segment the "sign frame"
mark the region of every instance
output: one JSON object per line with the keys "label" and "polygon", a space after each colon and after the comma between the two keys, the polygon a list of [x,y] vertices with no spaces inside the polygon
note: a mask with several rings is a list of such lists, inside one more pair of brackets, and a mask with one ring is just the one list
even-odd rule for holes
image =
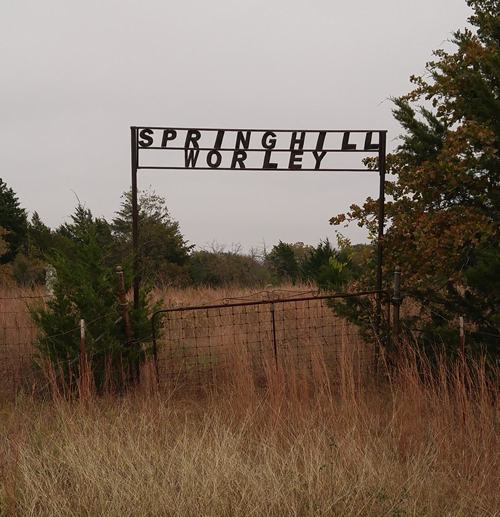
{"label": "sign frame", "polygon": [[[139,307],[141,275],[139,247],[140,243],[139,226],[138,187],[138,170],[158,169],[167,170],[208,170],[263,171],[278,172],[282,171],[305,172],[379,172],[379,178],[376,287],[379,293],[377,300],[377,327],[381,317],[381,295],[383,284],[383,243],[385,220],[385,185],[387,148],[387,130],[373,129],[335,129],[331,130],[319,129],[314,130],[296,129],[257,129],[235,128],[230,129],[214,128],[194,128],[143,126],[130,126],[131,156],[132,224],[133,259],[133,301],[135,310]],[[225,134],[234,132],[239,133],[261,133],[273,135],[284,133],[292,133],[290,149],[270,149],[274,151],[296,153],[313,152],[340,153],[376,153],[378,157],[377,168],[315,168],[241,167],[226,167],[214,166],[200,167],[156,166],[140,164],[140,152],[149,149],[163,150],[206,151],[219,153],[224,151],[235,152],[242,150],[250,152],[265,152],[271,150],[264,146],[264,138],[262,138],[262,147],[257,149],[247,147],[243,149],[237,144],[233,147],[222,147],[222,140]],[[167,134],[166,140],[162,146],[144,145],[144,141],[140,141],[140,136],[148,135],[145,130],[151,132],[157,131],[172,132],[185,131],[194,136],[192,140],[186,141],[184,146],[168,146],[168,136],[174,133]],[[316,149],[304,149],[304,140],[298,150],[294,145],[293,137],[299,134],[318,133]],[[321,135],[328,134],[342,134],[342,146],[338,149],[325,149],[320,145]],[[196,134],[205,132],[215,132],[221,140],[212,147],[202,147],[197,145]],[[365,144],[362,149],[348,142],[352,133],[365,135]],[[372,144],[372,136],[378,133],[378,144]],[[290,164],[295,165],[297,160],[293,161],[291,155]]]}

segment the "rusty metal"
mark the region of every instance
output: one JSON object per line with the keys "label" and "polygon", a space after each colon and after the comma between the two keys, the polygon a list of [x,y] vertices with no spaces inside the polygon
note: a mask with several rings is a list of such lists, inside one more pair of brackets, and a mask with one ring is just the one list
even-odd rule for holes
{"label": "rusty metal", "polygon": [[[386,133],[384,132],[379,135],[380,140],[378,161],[379,181],[378,217],[377,259],[376,290],[380,293],[382,292],[383,286],[383,242],[384,234],[385,212],[385,185],[386,163]],[[381,294],[377,298],[377,328],[380,329],[381,317]]]}
{"label": "rusty metal", "polygon": [[131,127],[131,176],[132,232],[133,264],[133,303],[135,311],[139,308],[140,274],[139,236],[139,222],[138,199],[137,173],[138,167],[138,131],[136,127]]}
{"label": "rusty metal", "polygon": [[464,318],[463,316],[459,316],[459,328],[460,348],[460,353],[462,358],[464,357],[465,351],[465,337],[464,322]]}
{"label": "rusty metal", "polygon": [[391,301],[394,308],[392,316],[392,331],[393,341],[395,345],[398,345],[400,337],[400,310],[402,298],[401,297],[401,272],[399,267],[396,267],[394,272],[393,291],[393,295]]}
{"label": "rusty metal", "polygon": [[130,346],[133,337],[130,319],[128,309],[128,303],[126,295],[125,283],[124,274],[123,270],[121,266],[117,266],[116,270],[118,277],[118,293],[119,303],[121,310],[121,315],[124,326],[127,343],[127,346]]}
{"label": "rusty metal", "polygon": [[[319,340],[326,346],[329,339],[340,340],[339,336],[344,332],[354,332],[355,325],[344,326],[339,319],[332,327],[332,319],[335,313],[329,301],[357,298],[370,301],[366,310],[374,309],[378,291],[373,290],[353,293],[343,293],[294,297],[202,305],[198,305],[164,308],[154,312],[151,318],[152,347],[158,379],[177,378],[181,371],[175,369],[181,364],[191,365],[192,370],[182,370],[186,374],[190,373],[195,374],[194,384],[202,383],[202,377],[196,368],[205,366],[210,370],[213,361],[217,361],[220,351],[222,335],[232,343],[230,349],[237,353],[243,343],[239,339],[245,334],[253,347],[253,354],[260,354],[261,360],[266,349],[272,354],[276,368],[292,354],[293,358],[302,362],[302,350],[307,351]],[[169,346],[165,351],[168,356],[165,360],[172,366],[166,378],[158,367],[159,344],[158,318],[162,315],[166,316],[163,328],[168,330],[167,342]],[[321,308],[324,319],[318,324],[317,310]],[[286,347],[281,355],[280,349],[287,343]],[[212,369],[207,381],[214,376]],[[303,360],[310,364],[311,358]],[[389,296],[385,293],[384,299],[388,300]],[[311,321],[312,316],[317,321]]]}
{"label": "rusty metal", "polygon": [[380,292],[376,290],[369,290],[350,293],[339,293],[326,295],[322,295],[299,297],[293,297],[277,299],[242,302],[235,302],[218,304],[185,306],[161,309],[154,312],[152,316],[153,321],[159,314],[166,313],[190,311],[198,310],[215,309],[222,307],[239,307],[257,305],[265,305],[285,303],[299,301],[319,300],[338,299],[353,298],[371,295],[376,295]]}
{"label": "rusty metal", "polygon": [[272,330],[273,342],[273,349],[276,369],[278,369],[278,352],[277,347],[276,328],[275,311],[275,307],[274,303],[271,303],[271,307],[270,305],[271,311]]}

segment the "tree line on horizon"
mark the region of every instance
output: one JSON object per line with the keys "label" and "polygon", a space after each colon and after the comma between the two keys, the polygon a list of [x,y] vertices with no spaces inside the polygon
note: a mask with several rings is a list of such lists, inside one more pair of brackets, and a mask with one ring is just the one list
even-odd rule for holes
{"label": "tree line on horizon", "polygon": [[[351,245],[347,239],[338,236],[339,249],[335,249],[327,237],[316,246],[308,245],[301,242],[287,243],[280,241],[268,251],[265,247],[244,253],[238,244],[229,249],[215,242],[203,250],[190,243],[183,236],[178,222],[171,217],[164,197],[148,190],[139,193],[139,212],[141,275],[143,281],[154,287],[169,286],[181,287],[194,286],[221,287],[227,286],[254,287],[287,283],[319,283],[339,290],[359,271],[363,258],[369,256],[370,245]],[[111,268],[121,264],[130,274],[132,261],[132,213],[130,192],[123,193],[121,206],[111,221],[93,215],[90,210],[79,202],[69,221],[54,229],[45,225],[36,210],[30,219],[14,191],[0,177],[0,276],[0,281],[4,284],[27,286],[41,285],[45,283],[47,272],[62,254],[76,260],[75,246],[82,248],[95,242],[101,251],[101,260]]]}

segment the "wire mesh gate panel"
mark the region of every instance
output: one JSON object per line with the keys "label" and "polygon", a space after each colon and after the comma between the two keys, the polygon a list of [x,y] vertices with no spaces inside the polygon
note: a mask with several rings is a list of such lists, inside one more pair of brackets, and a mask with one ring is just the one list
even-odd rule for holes
{"label": "wire mesh gate panel", "polygon": [[160,384],[201,386],[232,379],[236,375],[252,375],[257,383],[264,382],[267,369],[277,367],[295,375],[310,373],[315,368],[326,370],[331,380],[335,381],[340,374],[340,368],[348,364],[355,369],[360,377],[372,374],[375,361],[375,347],[361,337],[358,327],[337,314],[336,305],[355,300],[365,309],[367,322],[371,320],[376,306],[376,292],[323,296],[315,296],[191,307],[180,307],[158,311],[153,317],[153,331]]}

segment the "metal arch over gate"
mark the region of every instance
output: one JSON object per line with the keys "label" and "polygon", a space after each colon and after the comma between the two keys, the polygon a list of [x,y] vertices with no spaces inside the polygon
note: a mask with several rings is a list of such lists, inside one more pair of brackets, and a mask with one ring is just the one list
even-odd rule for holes
{"label": "metal arch over gate", "polygon": [[[139,220],[137,173],[140,169],[191,170],[274,171],[343,172],[379,172],[377,268],[376,291],[382,292],[382,282],[385,188],[387,130],[353,130],[241,129],[157,127],[149,126],[131,126],[132,213],[133,253],[134,274],[133,289],[134,307],[138,308],[140,283]],[[377,166],[369,169],[362,161],[356,168],[339,164],[339,153],[360,153],[378,156]],[[379,295],[377,303],[379,319],[381,311],[381,300]]]}

